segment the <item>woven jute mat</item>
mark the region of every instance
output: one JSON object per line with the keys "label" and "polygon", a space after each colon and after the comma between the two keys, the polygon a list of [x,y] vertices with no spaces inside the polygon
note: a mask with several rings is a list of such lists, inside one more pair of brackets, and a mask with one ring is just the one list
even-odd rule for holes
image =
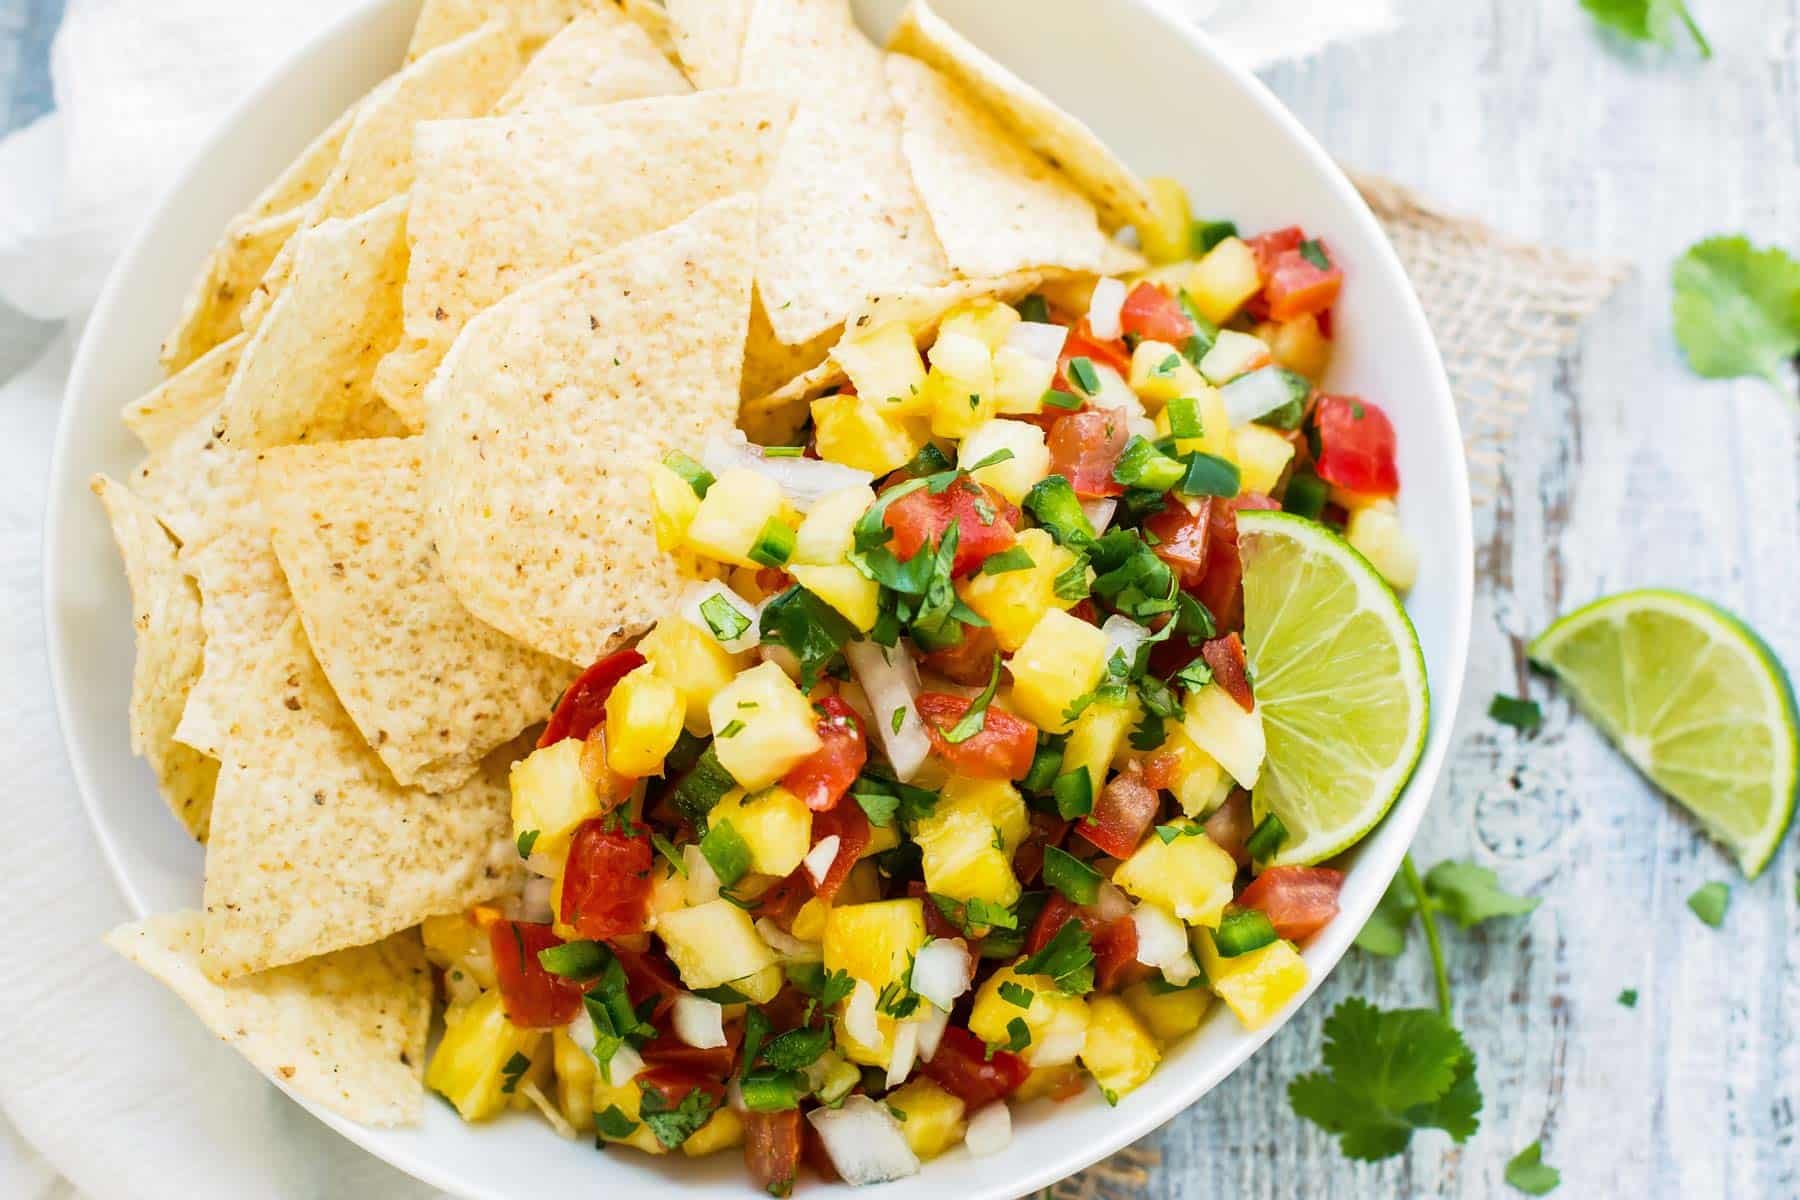
{"label": "woven jute mat", "polygon": [[[1387,233],[1412,281],[1437,341],[1453,391],[1464,436],[1474,502],[1487,504],[1498,482],[1506,448],[1529,404],[1536,364],[1559,355],[1576,341],[1581,327],[1628,275],[1628,267],[1508,240],[1477,221],[1436,212],[1409,189],[1387,180],[1352,173],[1351,177]],[[1147,1141],[1124,1150],[1044,1191],[1049,1200],[1124,1200],[1152,1195],[1161,1153]]]}

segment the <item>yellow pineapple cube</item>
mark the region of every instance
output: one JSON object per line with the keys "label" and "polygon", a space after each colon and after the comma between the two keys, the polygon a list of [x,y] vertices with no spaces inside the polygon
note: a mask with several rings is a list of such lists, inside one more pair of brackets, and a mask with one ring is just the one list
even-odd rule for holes
{"label": "yellow pineapple cube", "polygon": [[1277,431],[1255,424],[1245,424],[1234,431],[1242,490],[1267,495],[1273,492],[1295,453],[1294,444]]}
{"label": "yellow pineapple cube", "polygon": [[743,1144],[745,1131],[741,1116],[728,1106],[721,1105],[714,1112],[707,1122],[687,1138],[681,1145],[682,1154],[691,1157],[701,1157]]}
{"label": "yellow pineapple cube", "polygon": [[1197,369],[1174,346],[1154,340],[1145,340],[1136,347],[1131,360],[1128,383],[1150,409],[1158,410],[1170,400],[1180,396],[1195,396],[1208,385]]}
{"label": "yellow pineapple cube", "polygon": [[594,1125],[593,1092],[597,1074],[597,1065],[592,1055],[572,1040],[564,1027],[551,1030],[555,1082],[555,1098],[558,1110],[578,1133],[592,1132]]}
{"label": "yellow pineapple cube", "polygon": [[792,562],[802,564],[829,566],[843,564],[852,549],[855,524],[874,502],[874,493],[868,486],[856,485],[832,492],[820,498],[798,527]]}
{"label": "yellow pineapple cube", "polygon": [[794,766],[821,747],[816,716],[808,699],[775,662],[765,662],[741,673],[713,697],[707,709],[715,736],[713,746],[720,763],[744,788],[755,791],[776,782]]}
{"label": "yellow pineapple cube", "polygon": [[653,1155],[666,1154],[667,1150],[642,1120],[641,1113],[642,1090],[635,1080],[613,1085],[597,1074],[593,1090],[591,1108],[599,1134],[605,1141],[626,1145]]}
{"label": "yellow pineapple cube", "polygon": [[968,336],[982,343],[990,352],[997,351],[1004,342],[1010,330],[1022,320],[1016,308],[987,296],[959,303],[945,314],[939,324],[937,337],[940,342],[946,334]]}
{"label": "yellow pineapple cube", "polygon": [[605,701],[607,765],[618,774],[636,778],[662,774],[663,761],[680,736],[686,716],[686,703],[678,689],[647,662],[621,678]]}
{"label": "yellow pineapple cube", "polygon": [[1221,957],[1209,930],[1199,930],[1194,939],[1205,975],[1213,990],[1248,1030],[1256,1030],[1266,1024],[1303,990],[1308,980],[1308,967],[1292,943],[1282,940],[1234,957]]}
{"label": "yellow pineapple cube", "polygon": [[745,468],[734,468],[725,472],[712,484],[684,534],[686,545],[698,554],[723,562],[750,567],[759,565],[749,556],[768,521],[781,519],[784,501],[779,485],[769,477]]}
{"label": "yellow pineapple cube", "polygon": [[1180,725],[1171,723],[1165,726],[1167,736],[1157,752],[1171,753],[1175,758],[1175,781],[1172,790],[1185,815],[1198,819],[1208,816],[1220,806],[1229,795],[1232,783],[1218,762],[1195,744]]}
{"label": "yellow pineapple cube", "polygon": [[[1048,976],[1018,974],[1012,965],[997,971],[978,989],[969,1020],[970,1031],[990,1044],[1004,1047],[1012,1038],[1011,1021],[1022,1020],[1030,1034],[1030,1044],[1020,1052],[1030,1065],[1046,1068],[1076,1059],[1089,1023],[1089,1004],[1079,996],[1062,993]],[[1013,984],[1027,992],[1029,1004],[1022,1008],[1000,992],[1004,984]]]}
{"label": "yellow pineapple cube", "polygon": [[1012,854],[1027,833],[1030,819],[1019,793],[1005,781],[978,780],[955,776],[946,783],[933,813],[917,823],[912,836],[920,846],[924,876],[929,890],[961,900],[980,899],[1008,906],[1017,900],[1021,889],[1011,866]]}
{"label": "yellow pineapple cube", "polygon": [[851,1034],[843,1017],[849,1001],[839,1005],[835,1044],[840,1054],[852,1063],[883,1068],[888,1066],[892,1057],[898,1023],[894,1018],[879,1013],[876,1018],[877,1038],[874,1043],[863,1043]]}
{"label": "yellow pineapple cube", "polygon": [[[864,858],[855,864],[834,899],[837,904],[858,904],[869,903],[880,899],[882,890],[880,876],[874,863]],[[877,827],[873,832],[879,834],[881,829]]]}
{"label": "yellow pineapple cube", "polygon": [[796,913],[790,932],[797,939],[810,942],[822,942],[831,905],[815,896],[807,900]]}
{"label": "yellow pineapple cube", "polygon": [[846,562],[833,565],[790,564],[787,570],[801,586],[819,597],[842,615],[861,633],[871,630],[879,615],[879,585]]}
{"label": "yellow pineapple cube", "polygon": [[1148,1078],[1160,1060],[1161,1052],[1155,1041],[1126,1004],[1117,997],[1103,994],[1089,1001],[1090,1016],[1081,1061],[1111,1103],[1133,1090]]}
{"label": "yellow pineapple cube", "polygon": [[779,961],[749,975],[730,980],[727,984],[751,1003],[764,1004],[773,1000],[785,984],[785,975]]}
{"label": "yellow pineapple cube", "polygon": [[1252,297],[1261,290],[1262,280],[1254,252],[1248,244],[1235,236],[1220,242],[1195,265],[1187,279],[1187,290],[1199,312],[1215,325],[1227,322]]}
{"label": "yellow pineapple cube", "polygon": [[803,801],[785,788],[774,786],[747,797],[741,790],[733,790],[722,797],[708,815],[709,827],[728,822],[745,843],[750,853],[750,870],[758,874],[785,877],[797,868],[811,846],[812,814]]}
{"label": "yellow pineapple cube", "polygon": [[1098,796],[1108,777],[1112,764],[1126,746],[1132,729],[1142,720],[1142,710],[1135,698],[1128,697],[1122,701],[1097,700],[1086,707],[1076,720],[1065,745],[1061,771],[1065,774],[1084,767],[1089,773],[1093,796]]}
{"label": "yellow pineapple cube", "polygon": [[896,826],[871,826],[870,839],[859,855],[859,859],[866,859],[897,847],[902,843],[902,834]]}
{"label": "yellow pineapple cube", "polygon": [[1275,362],[1315,382],[1322,379],[1329,365],[1332,351],[1331,341],[1323,335],[1316,316],[1307,314],[1277,325],[1270,337],[1263,339],[1269,342]]}
{"label": "yellow pineapple cube", "polygon": [[672,554],[683,547],[685,533],[699,509],[701,501],[687,481],[661,462],[652,462],[647,468],[654,531],[659,551]]}
{"label": "yellow pineapple cube", "polygon": [[917,415],[925,412],[923,393],[926,372],[912,329],[903,322],[890,321],[845,338],[832,350],[832,357],[848,377],[860,396],[870,399],[880,412],[896,415]]}
{"label": "yellow pineapple cube", "polygon": [[1255,785],[1267,750],[1260,707],[1247,713],[1216,683],[1211,683],[1187,694],[1183,703],[1183,728],[1188,737],[1222,766],[1240,786],[1252,789]]}
{"label": "yellow pineapple cube", "polygon": [[927,432],[904,418],[891,419],[876,409],[873,403],[859,396],[838,394],[813,400],[811,408],[815,424],[815,442],[819,455],[825,460],[882,475],[904,465],[920,450],[928,439]]}
{"label": "yellow pineapple cube", "polygon": [[935,437],[959,439],[996,415],[998,403],[991,350],[972,334],[948,331],[941,334],[930,351],[931,369],[926,379],[925,392],[930,401],[930,430]]}
{"label": "yellow pineapple cube", "polygon": [[916,897],[870,903],[833,905],[827,917],[823,946],[823,962],[827,971],[842,970],[880,992],[891,983],[904,978],[912,957],[925,943],[925,928],[922,901]]}
{"label": "yellow pineapple cube", "polygon": [[1152,263],[1163,264],[1175,262],[1186,257],[1189,251],[1191,218],[1187,194],[1178,181],[1165,177],[1149,177],[1144,180],[1149,197],[1153,221],[1138,229],[1140,242],[1145,253]]}
{"label": "yellow pineapple cube", "polygon": [[1181,833],[1165,843],[1160,833],[1153,833],[1114,871],[1113,882],[1136,898],[1165,907],[1187,923],[1217,928],[1227,904],[1231,902],[1237,866],[1229,855],[1194,825],[1178,822]]}
{"label": "yellow pineapple cube", "polygon": [[447,1014],[445,1032],[425,1072],[425,1085],[448,1099],[467,1122],[491,1117],[503,1109],[510,1098],[505,1090],[508,1064],[517,1056],[532,1058],[543,1036],[543,1030],[517,1028],[505,1016],[498,990],[490,990],[455,1014]]}
{"label": "yellow pineapple cube", "polygon": [[1072,1083],[1080,1083],[1081,1072],[1072,1063],[1033,1069],[1011,1098],[1014,1103],[1021,1104],[1032,1100],[1067,1094],[1063,1090]]}
{"label": "yellow pineapple cube", "polygon": [[689,732],[698,736],[711,733],[708,704],[751,660],[750,654],[729,654],[708,633],[678,615],[664,616],[637,647],[660,677],[672,684],[681,694],[684,704],[684,723]]}
{"label": "yellow pineapple cube", "polygon": [[596,791],[579,766],[584,743],[577,739],[567,738],[536,750],[510,767],[509,778],[514,839],[535,830],[534,850],[555,858],[560,855],[577,825],[600,813],[601,807]]}
{"label": "yellow pineapple cube", "polygon": [[[960,598],[991,625],[1000,648],[1010,653],[1018,650],[1047,612],[1072,608],[1077,599],[1058,597],[1055,586],[1057,577],[1077,564],[1075,553],[1057,544],[1047,531],[1035,528],[1020,531],[1016,544],[1030,556],[1034,564],[1031,568],[994,575],[976,573],[956,585]],[[1091,584],[1092,573],[1090,568],[1086,577]]]}
{"label": "yellow pineapple cube", "polygon": [[1053,385],[1057,365],[1054,360],[1035,357],[1014,346],[1004,345],[994,352],[993,363],[998,414],[1007,415],[1033,414],[1043,411],[1043,396]]}
{"label": "yellow pineapple cube", "polygon": [[898,1112],[903,1134],[914,1153],[922,1160],[930,1160],[961,1141],[966,1130],[965,1103],[929,1078],[917,1078],[886,1095],[884,1102],[890,1110]]}
{"label": "yellow pineapple cube", "polygon": [[721,899],[663,914],[658,921],[657,931],[687,988],[698,991],[754,976],[776,963],[774,953],[756,931],[750,915],[727,900]]}
{"label": "yellow pineapple cube", "polygon": [[1054,608],[1043,615],[1008,662],[1014,681],[1012,700],[1019,713],[1047,732],[1067,732],[1073,720],[1064,715],[1078,699],[1092,691],[1104,675],[1108,641],[1098,628]]}
{"label": "yellow pineapple cube", "polygon": [[1044,432],[1030,423],[995,418],[973,429],[962,440],[958,448],[958,462],[968,469],[1001,451],[1010,452],[1011,458],[970,472],[976,482],[993,488],[1014,504],[1020,504],[1031,487],[1050,473],[1051,459]]}
{"label": "yellow pineapple cube", "polygon": [[1182,1036],[1198,1027],[1210,1006],[1212,995],[1201,983],[1177,990],[1158,992],[1152,991],[1149,983],[1141,982],[1125,990],[1121,996],[1153,1036],[1166,1042]]}
{"label": "yellow pineapple cube", "polygon": [[495,986],[495,977],[489,936],[485,927],[477,922],[469,912],[428,917],[421,924],[421,934],[427,959],[447,973],[460,972],[484,990]]}
{"label": "yellow pineapple cube", "polygon": [[1390,500],[1379,500],[1351,512],[1345,538],[1382,576],[1397,592],[1405,593],[1416,582],[1419,560],[1417,548],[1400,524],[1396,507]]}

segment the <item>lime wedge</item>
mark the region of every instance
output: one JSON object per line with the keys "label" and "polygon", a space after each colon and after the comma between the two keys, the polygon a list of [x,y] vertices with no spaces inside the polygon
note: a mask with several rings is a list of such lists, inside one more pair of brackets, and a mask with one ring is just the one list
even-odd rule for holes
{"label": "lime wedge", "polygon": [[1278,512],[1244,511],[1238,515],[1239,545],[1244,567],[1245,641],[1268,752],[1252,798],[1257,820],[1273,811],[1289,834],[1273,861],[1278,864],[1311,864],[1340,853],[1364,836],[1387,811],[1409,778],[1425,743],[1429,713],[1429,689],[1417,635],[1399,600],[1373,567],[1343,540],[1317,522]]}
{"label": "lime wedge", "polygon": [[1726,611],[1689,595],[1665,590],[1639,590],[1603,598],[1560,619],[1528,646],[1530,660],[1559,677],[1579,707],[1641,772],[1688,811],[1733,854],[1746,877],[1755,877],[1774,854],[1793,814],[1800,777],[1800,749],[1793,689],[1779,662],[1755,633]]}

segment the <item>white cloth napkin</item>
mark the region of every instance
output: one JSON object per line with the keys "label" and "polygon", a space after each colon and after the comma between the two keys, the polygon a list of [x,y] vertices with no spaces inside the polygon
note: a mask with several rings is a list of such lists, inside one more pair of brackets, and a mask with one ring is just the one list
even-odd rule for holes
{"label": "white cloth napkin", "polygon": [[[236,98],[354,0],[72,0],[51,54],[56,111],[0,142],[0,300],[18,312],[69,323],[37,361],[0,390],[0,612],[0,689],[11,709],[0,723],[0,760],[7,768],[0,856],[0,907],[10,918],[0,949],[0,1195],[26,1200],[251,1197],[410,1198],[431,1193],[343,1141],[278,1093],[188,1017],[177,1000],[100,945],[100,934],[131,915],[109,876],[80,805],[56,728],[43,646],[40,534],[49,450],[77,329],[117,254],[143,214]],[[1252,65],[1307,54],[1338,37],[1371,32],[1391,25],[1390,0],[1255,0],[1161,0],[1212,27]],[[0,308],[0,333],[30,326]]]}

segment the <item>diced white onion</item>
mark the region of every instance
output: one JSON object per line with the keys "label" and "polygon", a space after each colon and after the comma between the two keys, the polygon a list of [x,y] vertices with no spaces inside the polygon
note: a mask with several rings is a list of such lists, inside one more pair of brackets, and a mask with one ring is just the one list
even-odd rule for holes
{"label": "diced white onion", "polygon": [[533,874],[549,879],[553,879],[562,873],[563,864],[560,858],[535,849],[525,863],[526,869]]}
{"label": "diced white onion", "polygon": [[554,886],[552,880],[538,875],[533,875],[527,878],[520,894],[504,907],[508,919],[526,923],[545,924],[552,920],[551,894]]}
{"label": "diced white onion", "polygon": [[974,962],[963,939],[933,938],[916,952],[910,979],[911,989],[941,1010],[950,1010],[956,999],[967,991],[972,980]]}
{"label": "diced white onion", "polygon": [[749,1111],[741,1089],[741,1077],[734,1075],[727,1089],[726,1102],[728,1107],[740,1114]]}
{"label": "diced white onion", "polygon": [[1220,391],[1229,419],[1234,426],[1252,421],[1286,405],[1293,397],[1281,373],[1275,367],[1265,367],[1234,380]]}
{"label": "diced white onion", "polygon": [[838,1109],[816,1108],[807,1114],[838,1174],[848,1183],[855,1185],[877,1184],[914,1175],[920,1170],[920,1161],[908,1144],[900,1126],[885,1105],[863,1095],[852,1095]]}
{"label": "diced white onion", "polygon": [[1090,301],[1087,316],[1090,329],[1096,339],[1103,341],[1118,339],[1122,336],[1121,315],[1123,306],[1129,292],[1123,281],[1109,277],[1100,279],[1095,286]]}
{"label": "diced white onion", "polygon": [[697,843],[690,842],[682,847],[682,858],[686,871],[684,890],[686,902],[691,908],[719,899],[721,883],[710,863],[701,851]]}
{"label": "diced white onion", "polygon": [[[930,754],[930,741],[915,704],[921,686],[909,643],[901,641],[889,649],[867,639],[849,642],[844,649],[849,665],[866,694],[875,718],[873,725],[897,777],[903,782],[911,779]],[[897,730],[893,724],[893,714],[899,710],[902,715]]]}
{"label": "diced white onion", "polygon": [[857,1042],[865,1046],[878,1046],[882,1040],[879,1026],[877,1009],[878,997],[872,986],[865,981],[857,980],[849,997],[844,1014],[844,1029]]}
{"label": "diced white onion", "polygon": [[1102,922],[1110,922],[1132,913],[1132,903],[1128,896],[1119,888],[1110,882],[1104,882],[1099,885],[1095,901],[1089,906],[1092,913]]}
{"label": "diced white onion", "polygon": [[890,1089],[897,1087],[910,1075],[916,1059],[918,1034],[917,1022],[905,1021],[895,1027],[893,1046],[886,1077],[886,1086]]}
{"label": "diced white onion", "polygon": [[1104,363],[1093,363],[1094,373],[1099,385],[1098,391],[1089,398],[1095,407],[1124,412],[1128,416],[1145,417],[1145,412],[1141,400],[1119,372]]}
{"label": "diced white onion", "polygon": [[1007,333],[1003,344],[1037,361],[1054,363],[1059,360],[1065,346],[1068,331],[1065,327],[1055,324],[1024,321],[1012,326]]}
{"label": "diced white onion", "polygon": [[[714,640],[728,653],[741,653],[760,645],[760,619],[762,606],[751,602],[723,583],[716,581],[708,581],[692,585],[683,596],[680,608],[680,615]],[[724,631],[714,629],[701,608],[714,597],[720,597],[747,625],[742,632],[730,637],[723,636]]]}
{"label": "diced white onion", "polygon": [[842,839],[836,834],[824,837],[811,848],[802,861],[804,866],[816,885],[822,885],[836,860]]}
{"label": "diced white onion", "polygon": [[1156,904],[1142,903],[1134,910],[1132,916],[1136,930],[1137,946],[1136,957],[1140,963],[1160,969],[1168,982],[1177,985],[1185,984],[1197,975],[1199,969],[1190,949],[1186,927],[1170,912]]}
{"label": "diced white onion", "polygon": [[707,1049],[725,1046],[727,1042],[723,1029],[722,1006],[716,1002],[694,995],[683,993],[675,999],[670,1013],[675,1034],[683,1043],[698,1049]]}
{"label": "diced white onion", "polygon": [[609,1061],[605,1078],[614,1087],[622,1087],[629,1083],[646,1069],[646,1064],[637,1051],[628,1044],[622,1044]]}
{"label": "diced white onion", "polygon": [[564,1028],[571,1042],[589,1054],[593,1053],[597,1039],[597,1032],[590,1016],[584,1007]]}
{"label": "diced white onion", "polygon": [[790,962],[822,962],[822,948],[819,943],[809,942],[793,937],[768,918],[759,918],[755,924],[757,931],[768,945],[783,959]]}
{"label": "diced white onion", "polygon": [[716,476],[732,468],[749,469],[776,481],[787,500],[804,513],[824,496],[847,487],[872,485],[874,477],[871,473],[835,463],[798,456],[768,457],[762,448],[751,444],[741,431],[734,430],[730,434],[709,438],[702,451],[702,464]]}
{"label": "diced white onion", "polygon": [[1025,1056],[1029,1064],[1035,1068],[1061,1065],[1074,1061],[1085,1046],[1085,1032],[1064,1032],[1045,1034],[1026,1051]]}
{"label": "diced white onion", "polygon": [[1127,667],[1134,666],[1140,648],[1153,634],[1148,628],[1120,614],[1113,614],[1107,618],[1100,629],[1107,641],[1106,661],[1110,663],[1116,654],[1122,654]]}
{"label": "diced white onion", "polygon": [[948,1011],[932,1006],[926,1006],[917,1021],[918,1031],[918,1056],[921,1061],[930,1062],[933,1058],[947,1028],[950,1015]]}
{"label": "diced white onion", "polygon": [[1097,534],[1105,532],[1115,515],[1118,503],[1117,498],[1108,498],[1080,499],[1079,504],[1084,515]]}
{"label": "diced white onion", "polygon": [[1012,1126],[1009,1106],[1003,1101],[995,1101],[984,1106],[969,1117],[965,1137],[965,1144],[971,1154],[978,1157],[992,1154],[1004,1149],[1012,1141]]}

